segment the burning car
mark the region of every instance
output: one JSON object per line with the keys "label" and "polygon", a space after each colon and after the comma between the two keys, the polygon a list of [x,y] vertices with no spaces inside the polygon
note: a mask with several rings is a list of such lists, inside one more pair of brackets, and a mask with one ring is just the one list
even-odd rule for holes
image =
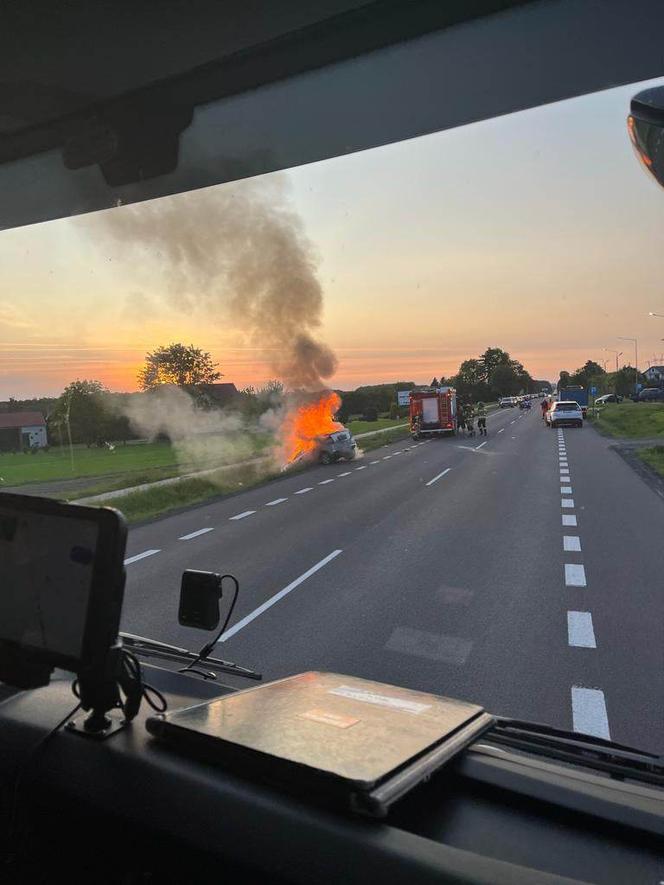
{"label": "burning car", "polygon": [[329,464],[341,460],[351,460],[355,458],[357,453],[357,445],[355,439],[348,429],[344,428],[322,436],[317,437],[318,449],[318,460],[323,464]]}

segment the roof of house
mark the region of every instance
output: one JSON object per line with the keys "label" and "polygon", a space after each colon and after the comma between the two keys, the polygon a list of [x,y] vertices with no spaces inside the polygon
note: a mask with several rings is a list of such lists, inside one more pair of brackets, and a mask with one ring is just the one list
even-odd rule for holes
{"label": "roof of house", "polygon": [[656,371],[660,373],[664,373],[664,365],[652,365],[647,369],[644,371],[647,372]]}
{"label": "roof of house", "polygon": [[0,413],[0,429],[12,429],[27,426],[34,426],[39,425],[44,426],[46,423],[42,413],[34,411],[22,412]]}

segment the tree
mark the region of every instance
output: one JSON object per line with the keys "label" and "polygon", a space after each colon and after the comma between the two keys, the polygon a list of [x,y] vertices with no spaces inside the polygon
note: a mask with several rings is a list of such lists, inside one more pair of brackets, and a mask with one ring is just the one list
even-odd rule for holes
{"label": "tree", "polygon": [[569,372],[563,370],[560,372],[559,379],[557,385],[557,389],[559,390],[565,387],[569,386],[571,377]]}
{"label": "tree", "polygon": [[145,364],[138,374],[139,386],[144,390],[154,389],[161,384],[174,384],[179,386],[194,385],[215,382],[223,376],[217,369],[218,364],[213,362],[210,354],[192,345],[187,346],[180,343],[174,343],[167,346],[163,346],[145,356]]}
{"label": "tree", "polygon": [[439,382],[435,375],[430,384],[430,387],[435,388],[439,387]]}
{"label": "tree", "polygon": [[49,426],[70,437],[72,442],[83,442],[90,445],[99,440],[107,438],[109,416],[108,401],[109,392],[102,382],[94,380],[77,380],[69,384],[58,399],[49,420]]}
{"label": "tree", "polygon": [[588,360],[583,366],[575,371],[570,377],[570,384],[577,385],[587,388],[592,386],[593,382],[598,381],[605,378],[606,374],[602,366],[592,360]]}

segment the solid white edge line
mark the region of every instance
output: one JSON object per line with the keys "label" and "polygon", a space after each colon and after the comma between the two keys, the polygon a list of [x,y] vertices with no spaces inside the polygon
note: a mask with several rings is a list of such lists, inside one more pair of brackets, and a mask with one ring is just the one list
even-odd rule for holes
{"label": "solid white edge line", "polygon": [[572,685],[571,692],[573,727],[575,731],[610,740],[610,734],[604,693],[599,689],[592,689]]}
{"label": "solid white edge line", "polygon": [[127,565],[145,558],[161,552],[160,549],[151,549],[138,554],[137,554],[124,560],[124,565]]}
{"label": "solid white edge line", "polygon": [[247,517],[253,514],[257,511],[252,510],[248,510],[236,515],[229,518],[229,520],[239,520]]}
{"label": "solid white edge line", "polygon": [[562,514],[562,525],[567,526],[577,526],[577,519],[575,515]]}
{"label": "solid white edge line", "polygon": [[597,647],[592,620],[592,616],[591,612],[579,611],[567,611],[568,638],[568,644],[574,647],[593,648]]}
{"label": "solid white edge line", "polygon": [[308,492],[314,489],[312,488],[314,487],[306,487],[304,488],[299,490],[294,493],[295,494],[300,495]]}
{"label": "solid white edge line", "polygon": [[451,468],[446,468],[446,469],[433,478],[433,479],[426,483],[426,486],[430,486],[433,484],[449,472],[450,472]]}
{"label": "solid white edge line", "polygon": [[263,613],[335,558],[343,551],[340,549],[336,549],[325,557],[284,588],[271,597],[249,614],[243,618],[229,629],[219,638],[218,642],[223,642],[229,639]]}
{"label": "solid white edge line", "polygon": [[584,566],[580,564],[565,563],[564,567],[565,575],[565,582],[566,586],[583,587],[587,586],[585,571]]}
{"label": "solid white edge line", "polygon": [[266,503],[265,506],[274,506],[284,502],[288,500],[285,496],[281,498],[275,499],[271,501]]}
{"label": "solid white edge line", "polygon": [[185,535],[178,538],[178,540],[189,540],[197,537],[207,533],[213,531],[213,527],[206,527],[208,528],[203,528]]}
{"label": "solid white edge line", "polygon": [[581,552],[581,545],[579,536],[569,536],[565,535],[563,538],[563,550],[567,552]]}

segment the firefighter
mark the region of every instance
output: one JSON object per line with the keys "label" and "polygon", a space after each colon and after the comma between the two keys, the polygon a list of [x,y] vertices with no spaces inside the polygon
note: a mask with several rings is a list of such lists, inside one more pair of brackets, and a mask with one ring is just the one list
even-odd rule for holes
{"label": "firefighter", "polygon": [[468,436],[474,437],[475,433],[474,424],[474,413],[472,405],[469,404],[465,413],[465,421],[466,431]]}
{"label": "firefighter", "polygon": [[478,421],[478,428],[480,436],[482,435],[487,436],[486,421],[486,409],[483,402],[479,402],[477,408],[476,413]]}
{"label": "firefighter", "polygon": [[548,397],[544,397],[542,401],[541,406],[542,419],[545,419],[547,411],[548,411],[549,407]]}

